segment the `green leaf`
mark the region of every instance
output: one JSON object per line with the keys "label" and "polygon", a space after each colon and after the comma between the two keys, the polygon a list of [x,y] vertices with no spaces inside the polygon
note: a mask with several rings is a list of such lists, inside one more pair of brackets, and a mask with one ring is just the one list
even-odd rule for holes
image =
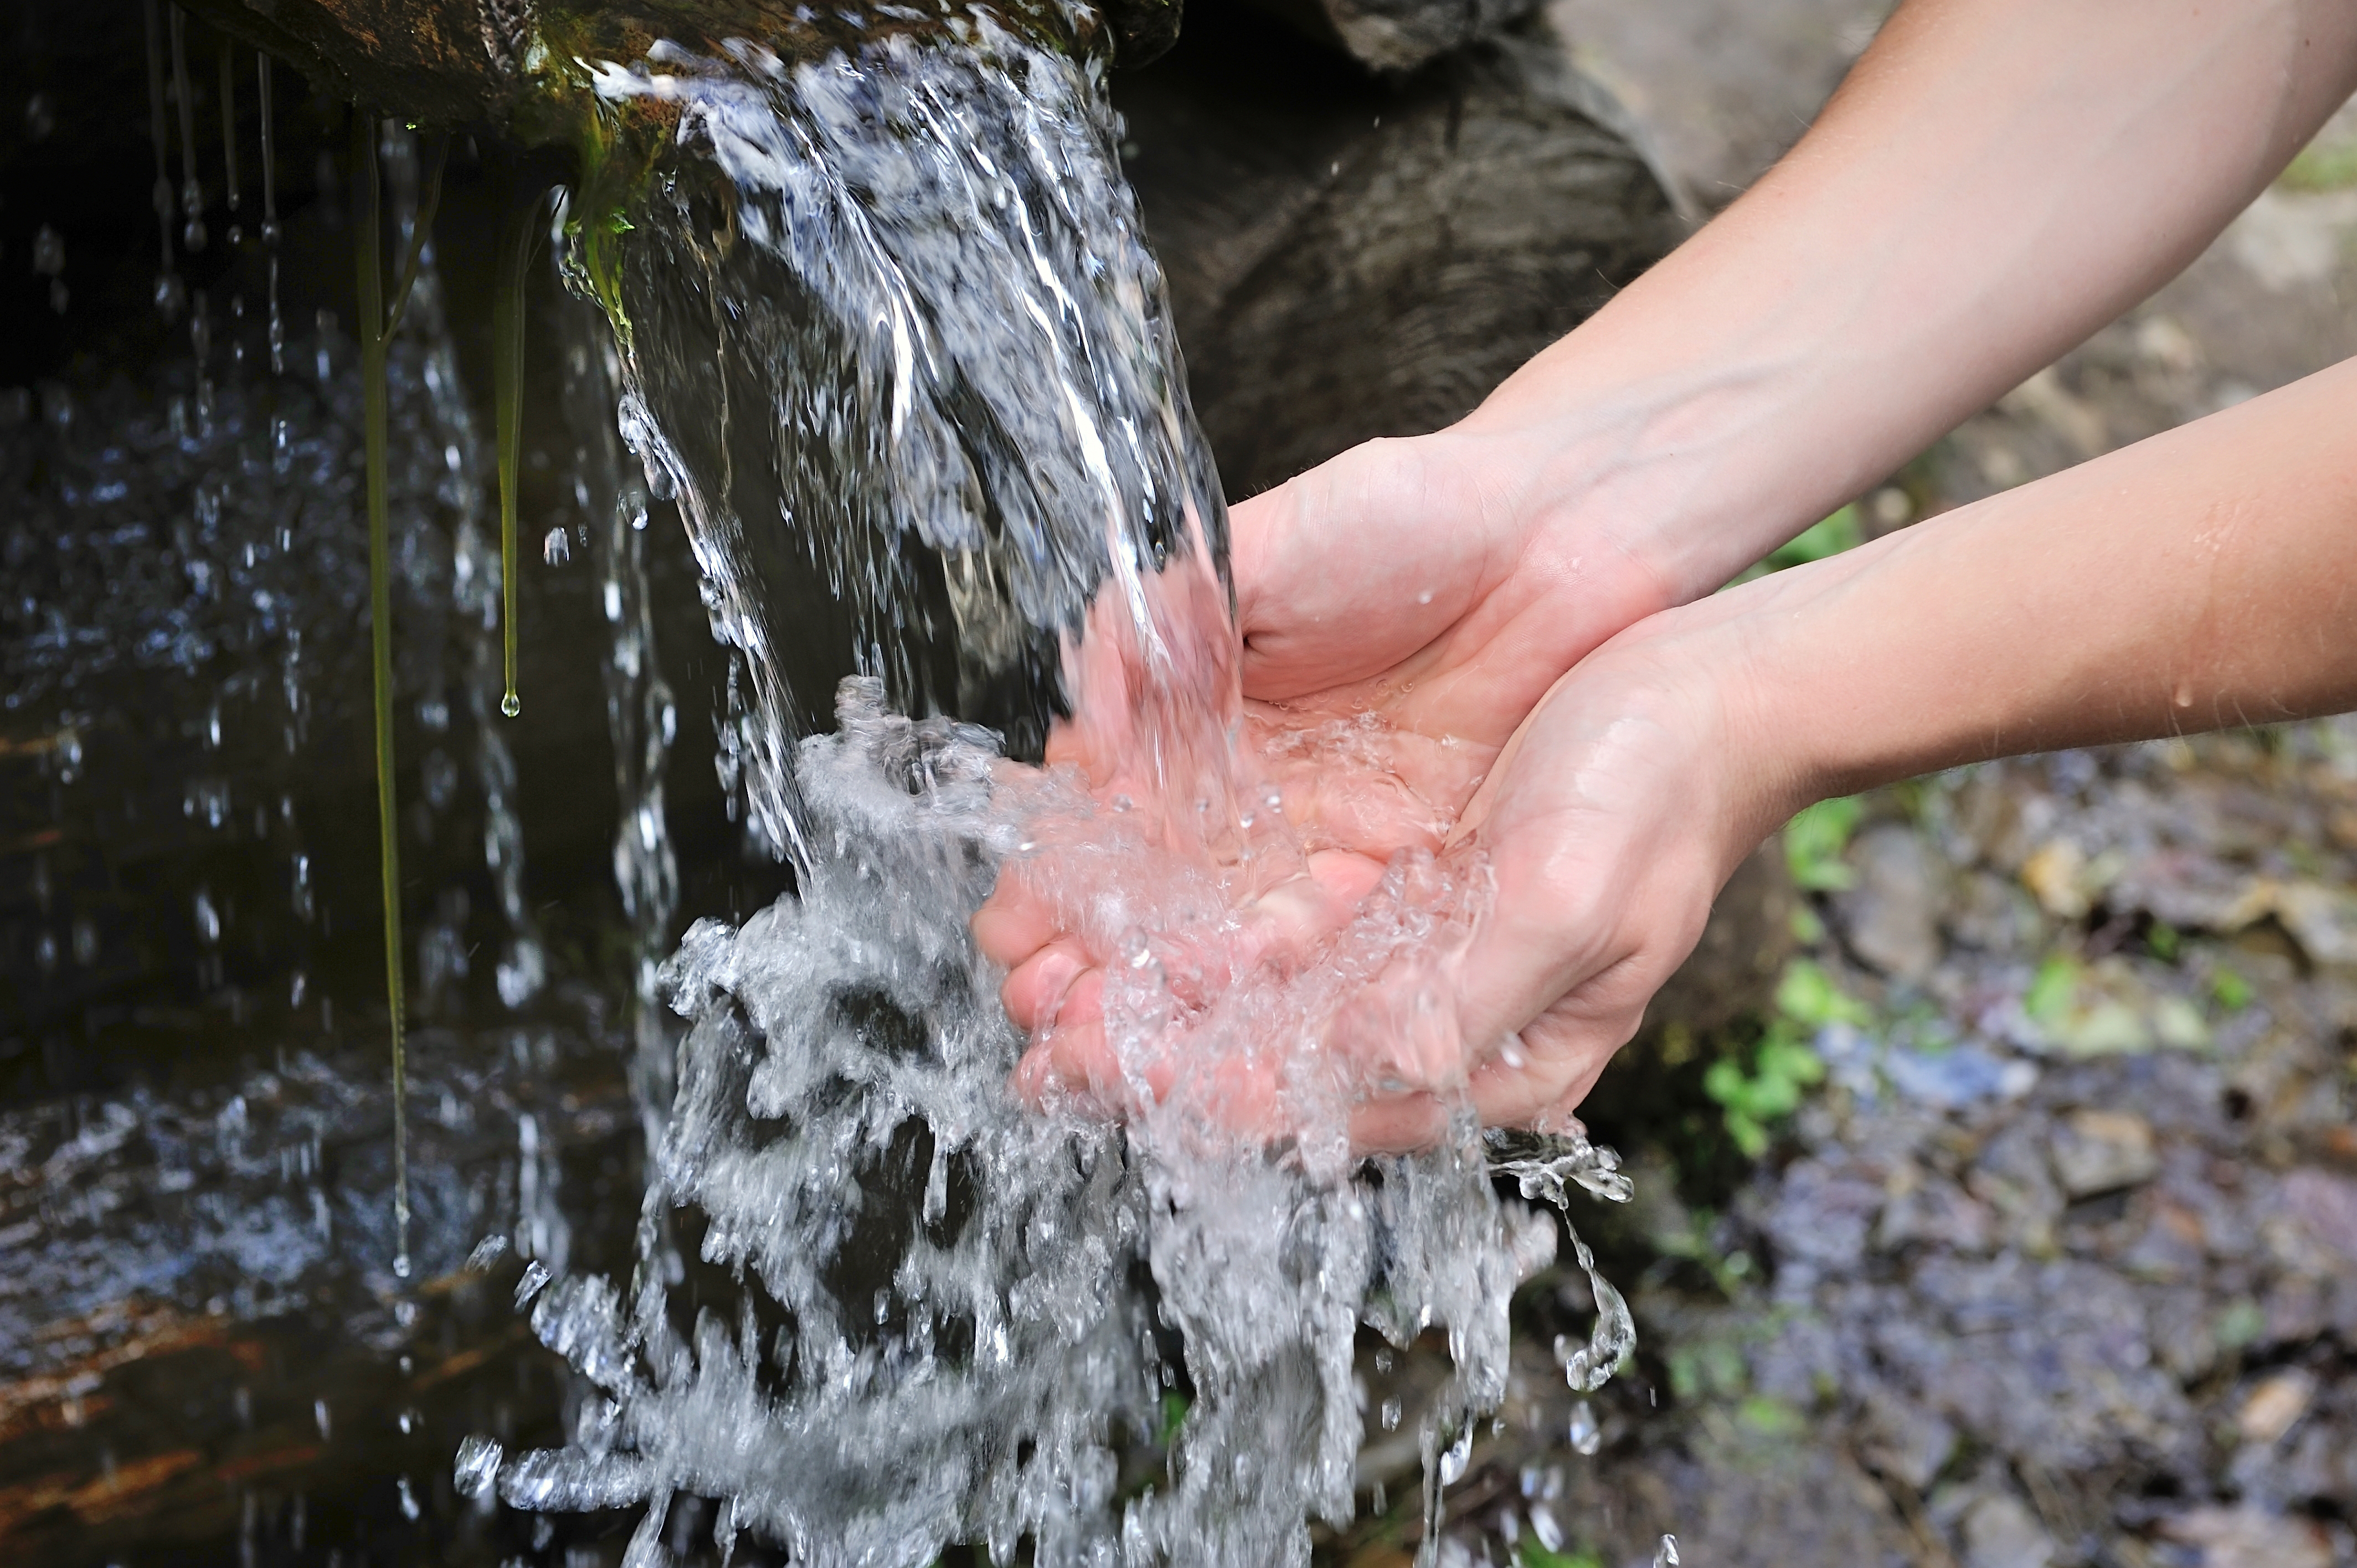
{"label": "green leaf", "polygon": [[2222,968],[2212,980],[2211,993],[2220,1006],[2229,1012],[2238,1012],[2250,1004],[2254,993],[2250,983],[2235,971]]}
{"label": "green leaf", "polygon": [[2074,960],[2063,954],[2050,955],[2040,963],[2023,999],[2023,1011],[2033,1020],[2042,1025],[2053,1024],[2068,1014],[2075,1001],[2082,972]]}
{"label": "green leaf", "polygon": [[1703,1084],[1706,1093],[1715,1101],[1730,1109],[1740,1106],[1748,1090],[1749,1081],[1740,1065],[1732,1058],[1723,1058],[1712,1063],[1706,1072]]}
{"label": "green leaf", "polygon": [[1783,1037],[1772,1031],[1760,1049],[1760,1070],[1763,1076],[1771,1075],[1802,1086],[1812,1086],[1823,1080],[1825,1075],[1824,1064],[1813,1048],[1804,1043]]}
{"label": "green leaf", "polygon": [[1775,1001],[1779,1012],[1791,1021],[1813,1031],[1837,1021],[1861,1027],[1871,1022],[1871,1009],[1844,992],[1822,966],[1808,959],[1796,959],[1788,963],[1777,987]]}

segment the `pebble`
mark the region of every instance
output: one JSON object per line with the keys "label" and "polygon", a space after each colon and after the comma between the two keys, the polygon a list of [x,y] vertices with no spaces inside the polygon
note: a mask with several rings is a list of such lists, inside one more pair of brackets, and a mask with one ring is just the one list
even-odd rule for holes
{"label": "pebble", "polygon": [[2032,1512],[2023,1502],[2005,1493],[1985,1497],[1971,1506],[1962,1520],[1964,1568],[2047,1568],[2057,1557],[2056,1544]]}
{"label": "pebble", "polygon": [[2245,1444],[2272,1444],[2284,1436],[2307,1411],[2316,1392],[2315,1380],[2304,1370],[2289,1369],[2266,1377],[2247,1396],[2235,1416],[2235,1427]]}
{"label": "pebble", "polygon": [[2149,1181],[2159,1170],[2152,1127],[2144,1117],[2128,1112],[2082,1110],[2072,1112],[2058,1124],[2049,1149],[2056,1175],[2064,1193],[2075,1201]]}

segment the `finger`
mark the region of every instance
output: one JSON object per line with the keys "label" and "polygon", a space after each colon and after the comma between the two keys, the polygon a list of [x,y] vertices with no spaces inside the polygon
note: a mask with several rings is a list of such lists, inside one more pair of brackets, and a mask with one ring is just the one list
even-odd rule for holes
{"label": "finger", "polygon": [[1352,1111],[1349,1124],[1350,1144],[1354,1155],[1408,1154],[1437,1144],[1448,1126],[1448,1112],[1441,1099],[1426,1091],[1383,1096],[1366,1101]]}
{"label": "finger", "polygon": [[[1102,993],[1102,973],[1092,969],[1088,953],[1075,939],[1065,938],[1048,944],[1011,972],[1001,986],[1001,1000],[1010,1018],[1027,1032],[1037,1034],[1052,1028],[1073,1004],[1093,1002]],[[1072,994],[1084,976],[1095,974],[1097,983],[1084,997]]]}
{"label": "finger", "polygon": [[1636,1018],[1564,1025],[1536,1022],[1505,1049],[1476,1068],[1468,1084],[1469,1098],[1484,1126],[1531,1127],[1554,1113],[1572,1110],[1584,1101],[1613,1056],[1634,1032]]}
{"label": "finger", "polygon": [[1052,906],[1010,872],[1002,875],[997,887],[974,916],[970,925],[979,950],[992,961],[1011,972],[1060,934]]}

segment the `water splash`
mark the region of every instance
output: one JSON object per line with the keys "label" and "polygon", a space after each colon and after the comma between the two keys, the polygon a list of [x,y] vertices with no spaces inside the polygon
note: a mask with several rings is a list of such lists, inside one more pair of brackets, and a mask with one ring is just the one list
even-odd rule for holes
{"label": "water splash", "polygon": [[[674,1496],[722,1498],[717,1544],[756,1530],[809,1563],[921,1564],[956,1540],[1038,1563],[1307,1563],[1309,1519],[1350,1520],[1361,1420],[1351,1352],[1362,1322],[1397,1346],[1445,1333],[1455,1377],[1426,1434],[1427,1549],[1476,1424],[1504,1395],[1510,1292],[1555,1252],[1554,1220],[1498,1197],[1460,1080],[1441,1086],[1446,1126],[1428,1152],[1359,1161],[1347,1129],[1366,1075],[1319,1042],[1347,1011],[1439,1057],[1431,987],[1487,905],[1479,857],[1404,853],[1313,964],[1227,968],[1168,934],[1211,925],[1307,857],[1245,751],[1217,478],[1188,409],[1160,278],[1118,168],[1095,56],[1045,47],[979,7],[799,66],[744,41],[708,59],[668,45],[595,74],[608,104],[659,104],[673,134],[651,180],[580,193],[567,268],[615,325],[620,434],[687,524],[715,632],[737,653],[746,711],[729,728],[758,826],[795,871],[797,892],[736,928],[699,921],[662,975],[688,1029],[655,1154],[648,1214],[674,1225],[696,1270],[681,1292],[646,1253],[627,1290],[598,1277],[554,1278],[532,1304],[533,1328],[595,1388],[567,1448],[470,1458],[467,1480],[526,1509],[644,1507],[628,1560],[652,1560]],[[1022,1048],[966,924],[1007,865],[1049,865],[1061,897],[1124,962],[1107,976],[1105,1018],[1132,1108],[1128,1123],[1020,1102],[1009,1082]],[[1612,1158],[1571,1133],[1518,1155],[1527,1195],[1626,1192]],[[1581,1387],[1598,1385],[1627,1351],[1625,1307],[1599,1279],[1598,1337],[1577,1353]],[[1112,769],[1015,768],[996,733],[941,714],[989,715],[1022,756],[1058,743]],[[833,734],[810,735],[811,668],[838,670]],[[1235,1116],[1238,1072],[1281,1107],[1273,1122]]]}

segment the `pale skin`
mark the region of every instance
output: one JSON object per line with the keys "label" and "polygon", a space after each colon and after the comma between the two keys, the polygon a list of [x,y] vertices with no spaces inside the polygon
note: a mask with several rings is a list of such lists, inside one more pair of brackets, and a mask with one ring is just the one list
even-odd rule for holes
{"label": "pale skin", "polygon": [[[1389,770],[1491,859],[1496,903],[1449,977],[1473,1104],[1488,1122],[1539,1122],[1576,1106],[1698,936],[1718,887],[1762,837],[1808,800],[1982,757],[2316,714],[2357,706],[2357,366],[2347,366],[1841,556],[1714,596],[1717,586],[2172,277],[2274,177],[2357,84],[2357,7],[2332,0],[1913,0],[1901,6],[1802,144],[1742,199],[1448,431],[1361,447],[1232,510],[1245,694],[1295,715],[1375,711],[1399,732]],[[1035,1036],[1026,1085],[1103,1081],[1092,954],[1013,880],[975,922],[984,950],[1008,967],[1008,1011]],[[1431,838],[1422,820],[1373,821],[1361,804],[1320,824],[1333,770],[1296,769],[1284,807],[1321,847],[1306,874],[1243,911],[1263,940],[1313,951],[1394,848]],[[1368,1096],[1352,1133],[1367,1148],[1412,1144],[1438,1125],[1434,1094],[1396,1085]]]}

